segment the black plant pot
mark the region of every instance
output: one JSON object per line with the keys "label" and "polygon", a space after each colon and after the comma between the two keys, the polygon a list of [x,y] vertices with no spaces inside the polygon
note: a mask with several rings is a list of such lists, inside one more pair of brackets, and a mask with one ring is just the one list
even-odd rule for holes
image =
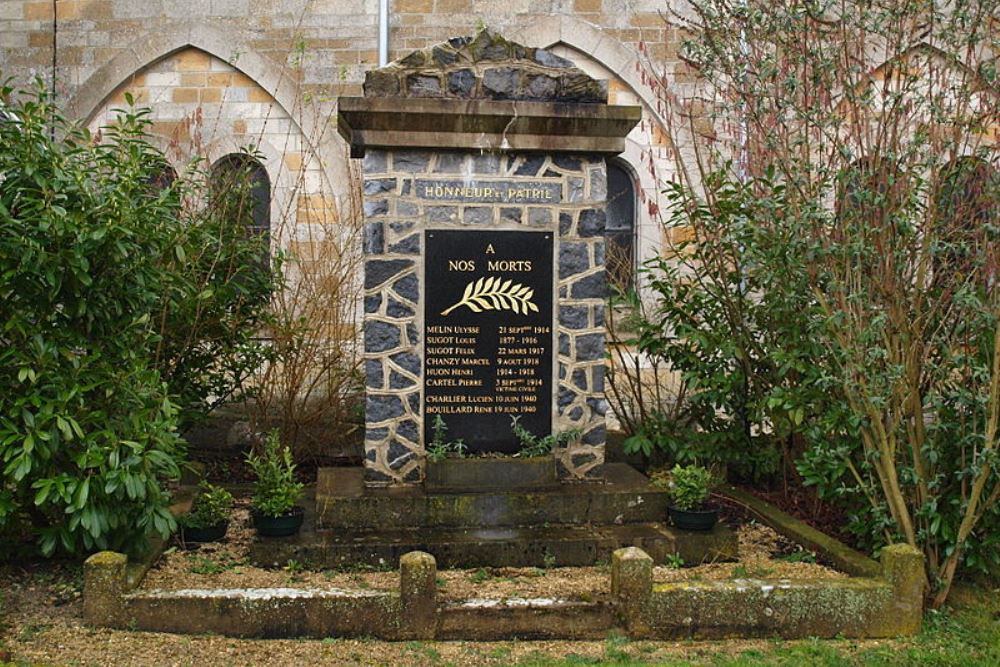
{"label": "black plant pot", "polygon": [[182,527],[181,534],[181,538],[184,543],[202,543],[219,541],[226,535],[229,524],[229,520],[224,520],[216,524],[205,527]]}
{"label": "black plant pot", "polygon": [[288,513],[278,516],[271,516],[262,514],[256,511],[252,512],[253,524],[259,536],[270,537],[286,537],[296,534],[300,529],[304,520],[304,511],[302,507],[296,505]]}
{"label": "black plant pot", "polygon": [[668,509],[669,516],[674,526],[679,529],[693,531],[703,532],[712,531],[718,520],[718,509],[712,508],[697,510],[684,510],[671,506]]}

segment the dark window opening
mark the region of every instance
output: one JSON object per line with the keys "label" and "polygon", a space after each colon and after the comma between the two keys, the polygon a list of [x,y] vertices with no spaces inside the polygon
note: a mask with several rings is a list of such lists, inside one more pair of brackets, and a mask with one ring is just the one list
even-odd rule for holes
{"label": "dark window opening", "polygon": [[164,162],[149,178],[148,181],[152,194],[158,195],[172,186],[177,178],[177,174],[173,167]]}
{"label": "dark window opening", "polygon": [[934,257],[934,267],[935,282],[939,283],[944,277],[944,272],[966,274],[975,269],[975,264],[987,257],[990,230],[1000,221],[1000,172],[984,160],[973,157],[963,157],[948,164],[941,171],[935,184],[934,201],[934,223],[939,225],[937,237],[939,244]]}
{"label": "dark window opening", "polygon": [[211,178],[213,205],[219,207],[221,214],[232,220],[240,222],[246,232],[261,239],[262,257],[261,263],[265,266],[269,264],[269,248],[271,228],[271,183],[266,171],[259,161],[248,155],[238,154],[231,154],[222,158],[212,167]]}
{"label": "dark window opening", "polygon": [[605,234],[606,242],[606,269],[610,288],[625,292],[635,286],[635,279],[636,196],[635,181],[629,169],[617,161],[609,160],[607,164],[607,218]]}

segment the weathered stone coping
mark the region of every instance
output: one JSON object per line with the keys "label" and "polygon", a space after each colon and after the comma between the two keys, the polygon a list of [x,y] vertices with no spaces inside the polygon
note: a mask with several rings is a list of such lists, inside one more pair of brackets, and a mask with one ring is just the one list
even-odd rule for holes
{"label": "weathered stone coping", "polygon": [[389,594],[366,590],[351,590],[334,588],[326,589],[301,589],[285,587],[272,588],[205,589],[188,589],[168,590],[156,589],[130,594],[126,598],[189,599],[200,598],[260,600],[283,599],[289,599],[357,597],[383,597]]}
{"label": "weathered stone coping", "polygon": [[343,97],[338,100],[338,130],[351,147],[351,157],[364,157],[367,147],[455,149],[473,149],[485,151],[525,151],[570,152],[589,154],[619,154],[625,149],[624,138],[641,118],[641,108],[636,106],[523,101]]}
{"label": "weathered stone coping", "polygon": [[737,637],[830,638],[838,636],[877,638],[914,634],[920,630],[923,604],[923,556],[907,545],[894,545],[883,550],[880,576],[829,580],[807,580],[801,581],[756,579],[704,582],[691,581],[657,585],[652,584],[653,559],[635,547],[615,551],[612,564],[612,596],[630,636],[637,638],[680,639],[711,639]]}
{"label": "weathered stone coping", "polygon": [[769,503],[735,487],[726,487],[720,490],[721,494],[741,504],[780,534],[812,551],[817,552],[843,572],[858,577],[879,577],[883,568],[876,561],[784,512]]}
{"label": "weathered stone coping", "polygon": [[85,563],[84,618],[89,625],[153,631],[200,634],[207,632],[236,637],[304,637],[365,636],[391,640],[421,639],[600,638],[612,629],[624,629],[631,637],[663,639],[749,637],[889,637],[916,633],[920,629],[923,595],[923,555],[904,544],[883,549],[880,577],[804,581],[753,579],[705,582],[692,581],[653,585],[653,558],[634,546],[614,552],[611,570],[611,599],[591,601],[544,598],[475,599],[438,603],[436,591],[437,563],[429,553],[411,552],[401,557],[399,592],[280,588],[154,590],[129,592],[125,556],[109,552],[96,553]]}

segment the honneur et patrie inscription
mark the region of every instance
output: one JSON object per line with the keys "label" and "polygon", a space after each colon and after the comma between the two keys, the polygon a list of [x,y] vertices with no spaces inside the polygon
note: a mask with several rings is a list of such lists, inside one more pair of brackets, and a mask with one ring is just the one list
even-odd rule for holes
{"label": "honneur et patrie inscription", "polygon": [[562,198],[562,185],[557,182],[533,181],[497,181],[416,179],[415,192],[417,197],[428,200],[457,201],[482,203],[549,204],[559,203]]}
{"label": "honneur et patrie inscription", "polygon": [[521,424],[539,436],[550,433],[552,413],[552,372],[553,236],[548,232],[444,230],[425,231],[424,370],[424,442],[431,442],[434,419],[440,416],[446,424],[448,439],[462,439],[473,453],[518,451],[518,443],[511,430],[511,418],[519,415]]}

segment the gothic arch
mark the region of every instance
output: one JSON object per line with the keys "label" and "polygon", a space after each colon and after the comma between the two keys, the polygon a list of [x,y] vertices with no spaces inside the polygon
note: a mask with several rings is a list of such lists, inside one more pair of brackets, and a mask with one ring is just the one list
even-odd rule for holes
{"label": "gothic arch", "polygon": [[561,43],[588,55],[611,71],[639,97],[650,116],[663,128],[668,126],[659,108],[658,102],[653,91],[643,83],[639,73],[643,65],[638,55],[613,37],[601,30],[598,26],[569,15],[560,15],[534,20],[527,26],[513,32],[511,38],[519,43],[549,48]]}
{"label": "gothic arch", "polygon": [[206,25],[162,26],[135,39],[116,56],[93,73],[78,89],[67,105],[68,116],[88,123],[113,93],[143,69],[186,48],[195,48],[226,62],[251,79],[274,99],[298,128],[309,149],[320,159],[327,187],[334,193],[343,194],[350,183],[345,159],[346,148],[336,132],[331,132],[324,120],[333,110],[314,105],[307,107],[302,104],[291,75],[284,69],[254,51],[246,42],[231,34]]}

